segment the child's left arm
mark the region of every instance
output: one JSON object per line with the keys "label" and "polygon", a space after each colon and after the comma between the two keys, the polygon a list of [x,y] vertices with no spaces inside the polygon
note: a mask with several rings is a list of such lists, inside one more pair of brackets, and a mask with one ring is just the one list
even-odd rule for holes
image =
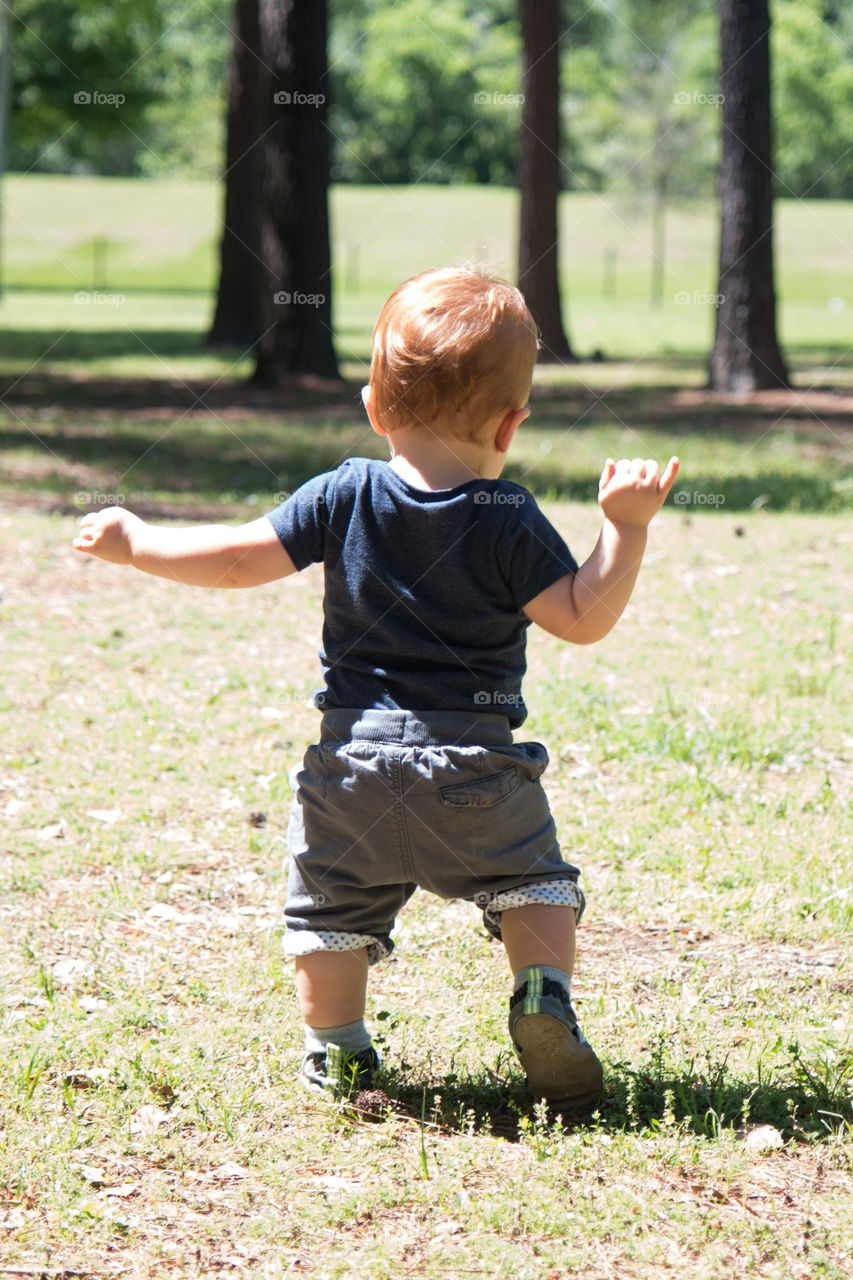
{"label": "child's left arm", "polygon": [[114,563],[130,565],[144,572],[189,585],[224,588],[242,588],[260,585],[296,573],[296,568],[268,519],[264,517],[238,527],[211,525],[180,529],[153,526],[122,508],[112,507],[84,516],[72,545],[79,551]]}
{"label": "child's left arm", "polygon": [[662,476],[654,459],[607,460],[599,485],[599,502],[605,518],[599,538],[593,552],[576,573],[561,578],[526,605],[524,611],[531,620],[558,637],[579,644],[595,643],[609,633],[623,612],[632,593],[646,546],[648,524],[663,504],[677,475],[679,460],[672,457]]}

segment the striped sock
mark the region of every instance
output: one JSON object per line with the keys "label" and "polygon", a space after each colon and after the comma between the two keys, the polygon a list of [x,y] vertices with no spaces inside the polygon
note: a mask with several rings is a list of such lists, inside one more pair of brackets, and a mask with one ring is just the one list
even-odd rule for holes
{"label": "striped sock", "polygon": [[536,1012],[538,1008],[538,1001],[542,993],[543,979],[547,978],[560,984],[565,991],[567,999],[571,999],[570,979],[568,974],[561,969],[554,966],[528,966],[518,971],[514,976],[514,992],[518,991],[527,983],[528,991],[525,1001],[525,1012]]}

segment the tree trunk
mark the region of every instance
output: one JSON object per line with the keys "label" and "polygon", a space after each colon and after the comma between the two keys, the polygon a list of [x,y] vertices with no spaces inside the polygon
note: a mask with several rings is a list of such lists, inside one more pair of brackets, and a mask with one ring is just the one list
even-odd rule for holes
{"label": "tree trunk", "polygon": [[220,275],[215,313],[207,341],[212,346],[253,346],[258,337],[259,297],[261,278],[261,191],[263,158],[262,135],[260,37],[258,0],[235,0],[227,123],[224,226],[220,246]]}
{"label": "tree trunk", "polygon": [[260,0],[262,55],[267,71],[263,76],[264,116],[269,126],[265,136],[262,211],[262,254],[264,265],[259,311],[261,334],[254,380],[265,385],[278,385],[294,374],[309,373],[327,377],[339,376],[331,329],[331,270],[328,204],[330,149],[326,118],[328,88],[326,0]]}
{"label": "tree trunk", "polygon": [[720,391],[745,392],[788,385],[788,375],[776,335],[776,309],[774,281],[769,26],[768,0],[719,0],[721,23],[721,90],[723,95],[721,172],[720,177],[720,257],[715,342],[710,364],[710,387]]}
{"label": "tree trunk", "polygon": [[519,182],[521,197],[519,260],[519,285],[541,333],[541,361],[560,362],[574,359],[562,323],[558,269],[558,199],[560,187],[559,45],[560,27],[559,0],[520,0],[520,10],[523,52],[523,110]]}

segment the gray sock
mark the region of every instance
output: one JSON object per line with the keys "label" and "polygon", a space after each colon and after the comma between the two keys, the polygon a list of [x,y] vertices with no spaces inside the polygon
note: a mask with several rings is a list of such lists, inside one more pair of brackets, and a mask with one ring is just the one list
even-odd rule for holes
{"label": "gray sock", "polygon": [[[543,978],[548,978],[558,983],[564,988],[567,998],[571,998],[570,976],[562,969],[552,966],[536,966],[541,972]],[[533,966],[529,966],[518,971],[514,976],[514,992],[519,990],[527,981],[530,970]]]}
{"label": "gray sock", "polygon": [[307,1053],[323,1052],[327,1044],[332,1043],[349,1053],[359,1053],[371,1046],[372,1038],[364,1023],[364,1018],[337,1027],[314,1028],[305,1023],[305,1049]]}

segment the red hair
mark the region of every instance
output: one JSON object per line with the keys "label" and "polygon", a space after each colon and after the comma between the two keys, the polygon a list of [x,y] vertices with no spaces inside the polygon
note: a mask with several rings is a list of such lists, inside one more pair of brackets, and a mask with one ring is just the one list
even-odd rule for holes
{"label": "red hair", "polygon": [[438,268],[414,276],[391,293],[374,328],[370,375],[371,401],[383,428],[420,424],[441,431],[443,419],[455,419],[444,431],[475,440],[484,424],[503,412],[526,406],[539,344],[536,325],[518,288],[473,268]]}

